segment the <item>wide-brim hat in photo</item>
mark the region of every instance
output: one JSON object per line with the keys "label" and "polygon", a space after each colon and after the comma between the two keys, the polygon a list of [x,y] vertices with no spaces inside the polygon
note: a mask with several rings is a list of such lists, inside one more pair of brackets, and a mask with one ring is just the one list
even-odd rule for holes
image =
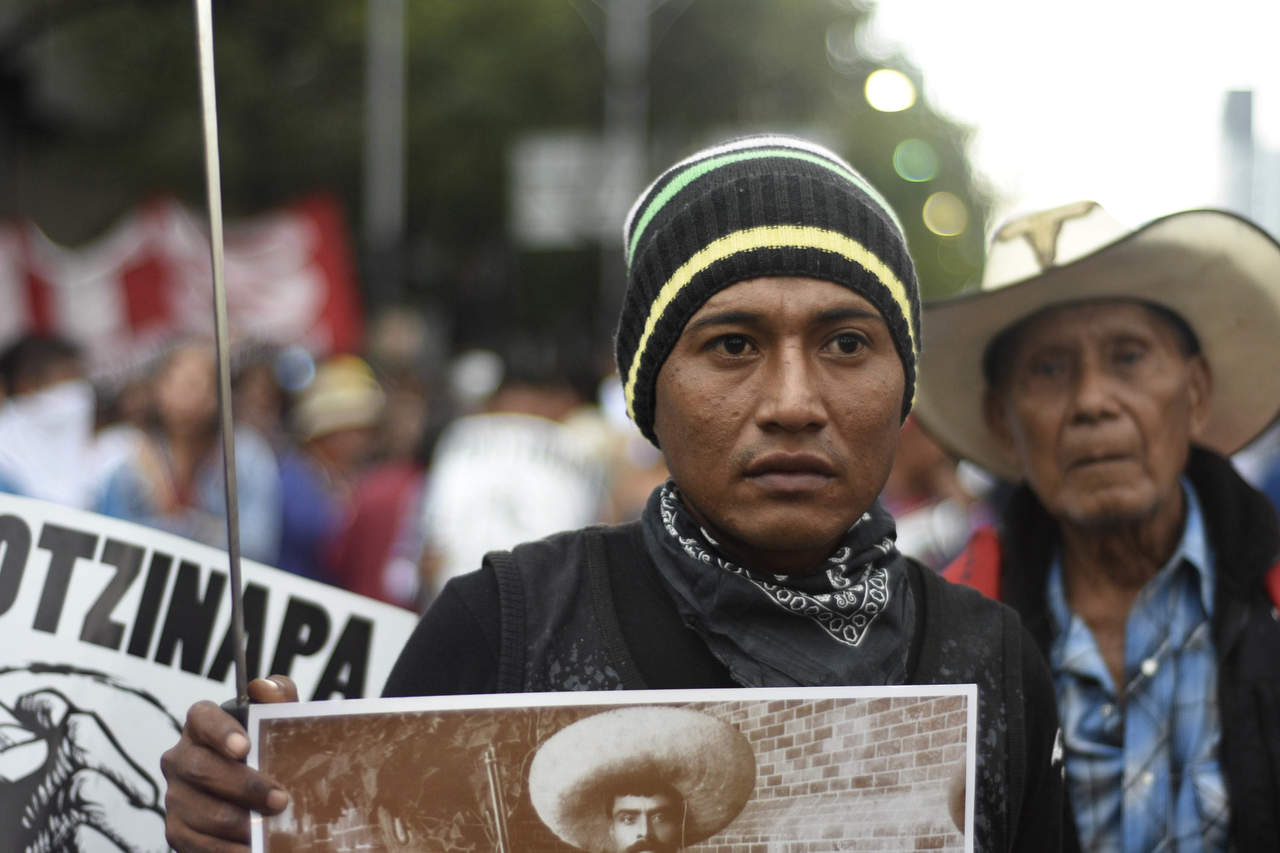
{"label": "wide-brim hat in photo", "polygon": [[641,706],[615,709],[581,719],[549,737],[538,750],[529,769],[529,791],[532,804],[543,823],[566,843],[591,853],[610,849],[611,801],[605,800],[631,780],[656,781],[677,791],[684,800],[684,846],[697,843],[719,832],[739,814],[754,788],[756,771],[754,754],[747,739],[736,728],[708,714],[682,707]]}
{"label": "wide-brim hat in photo", "polygon": [[1261,433],[1280,414],[1280,372],[1275,365],[1280,339],[1280,244],[1250,221],[1223,210],[1189,210],[1162,217],[1133,230],[1125,228],[1094,202],[1079,202],[1007,221],[993,236],[980,291],[925,304],[923,315],[929,343],[921,357],[920,385],[915,412],[923,427],[950,451],[1006,479],[1020,479],[1018,466],[990,433],[983,416],[983,354],[999,333],[1047,308],[1100,299],[1132,300],[1157,305],[1177,314],[1195,334],[1213,377],[1209,417],[1200,444],[1229,456]]}

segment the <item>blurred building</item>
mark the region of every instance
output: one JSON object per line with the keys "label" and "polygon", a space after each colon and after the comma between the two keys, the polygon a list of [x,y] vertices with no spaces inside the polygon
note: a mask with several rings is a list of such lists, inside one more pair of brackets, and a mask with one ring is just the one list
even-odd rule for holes
{"label": "blurred building", "polygon": [[1256,222],[1280,239],[1280,150],[1260,145],[1255,130],[1255,98],[1252,90],[1237,90],[1226,93],[1222,127],[1222,143],[1221,196],[1225,207]]}
{"label": "blurred building", "polygon": [[[1280,151],[1259,144],[1255,131],[1254,111],[1255,99],[1252,90],[1237,90],[1226,93],[1222,124],[1221,171],[1223,207],[1252,219],[1280,240]],[[1245,478],[1264,491],[1280,508],[1280,423],[1274,425],[1233,457],[1233,462]]]}

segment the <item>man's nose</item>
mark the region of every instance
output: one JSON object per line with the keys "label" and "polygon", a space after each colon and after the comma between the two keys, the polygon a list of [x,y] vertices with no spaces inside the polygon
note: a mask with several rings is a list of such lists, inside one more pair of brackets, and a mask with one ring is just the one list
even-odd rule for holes
{"label": "man's nose", "polygon": [[762,428],[778,428],[791,433],[824,427],[828,419],[819,387],[819,367],[799,344],[780,347],[774,354],[768,369],[762,376],[761,401],[758,411],[758,420]]}
{"label": "man's nose", "polygon": [[1084,358],[1079,366],[1073,390],[1073,420],[1085,422],[1094,421],[1114,414],[1116,402],[1114,394],[1114,377],[1110,376],[1098,358]]}

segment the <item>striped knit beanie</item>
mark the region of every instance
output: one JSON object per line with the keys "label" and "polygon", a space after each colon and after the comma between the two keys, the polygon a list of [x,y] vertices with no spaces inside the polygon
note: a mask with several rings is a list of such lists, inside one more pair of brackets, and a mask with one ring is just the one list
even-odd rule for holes
{"label": "striped knit beanie", "polygon": [[764,135],[740,139],[703,150],[669,168],[642,193],[630,211],[624,227],[628,281],[616,338],[616,355],[629,413],[644,435],[656,445],[653,427],[654,389],[658,373],[691,316],[715,293],[740,281],[767,276],[811,277],[843,285],[872,302],[886,321],[905,371],[902,417],[905,421],[914,397],[920,342],[920,305],[917,282],[902,227],[885,199],[845,161],[825,148],[795,137]]}

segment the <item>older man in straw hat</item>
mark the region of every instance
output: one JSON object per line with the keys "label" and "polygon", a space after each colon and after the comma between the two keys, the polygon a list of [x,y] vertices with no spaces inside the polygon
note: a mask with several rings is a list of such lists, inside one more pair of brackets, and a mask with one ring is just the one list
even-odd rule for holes
{"label": "older man in straw hat", "polygon": [[1224,211],[1179,212],[1129,232],[1088,201],[1010,221],[994,235],[983,291],[926,307],[932,347],[924,358],[917,416],[951,450],[1020,485],[1004,510],[1000,529],[980,532],[946,573],[1018,608],[1051,665],[1065,737],[1068,787],[1083,848],[1109,851],[1280,850],[1280,572],[1280,527],[1273,507],[1238,476],[1226,458],[1266,428],[1280,409],[1280,373],[1274,365],[1280,340],[1280,247],[1256,226]]}
{"label": "older man in straw hat", "polygon": [[[1051,766],[1056,723],[1047,669],[1011,610],[940,578],[897,552],[892,517],[875,501],[889,473],[902,421],[912,406],[920,341],[918,290],[901,225],[879,194],[841,158],[822,147],[792,137],[766,136],[737,140],[699,152],[666,171],[641,195],[625,228],[629,278],[615,348],[630,410],[641,431],[663,450],[673,479],[655,491],[638,523],[571,531],[487,557],[481,570],[450,581],[411,638],[384,690],[393,695],[634,688],[754,687],[966,682],[978,685],[980,730],[974,835],[981,850],[1056,850],[1062,809],[1060,769]],[[237,722],[207,703],[192,708],[181,743],[167,756],[169,838],[182,849],[218,849],[247,837],[248,810],[278,812],[288,795],[239,763],[248,743]],[[292,695],[286,684],[260,680],[254,698],[278,700]]]}
{"label": "older man in straw hat", "polygon": [[529,795],[542,822],[566,843],[590,853],[671,853],[710,838],[729,824],[740,812],[754,788],[756,765],[748,740],[731,725],[702,712],[682,707],[640,706],[612,710],[579,720],[556,733],[541,745],[529,768]]}

